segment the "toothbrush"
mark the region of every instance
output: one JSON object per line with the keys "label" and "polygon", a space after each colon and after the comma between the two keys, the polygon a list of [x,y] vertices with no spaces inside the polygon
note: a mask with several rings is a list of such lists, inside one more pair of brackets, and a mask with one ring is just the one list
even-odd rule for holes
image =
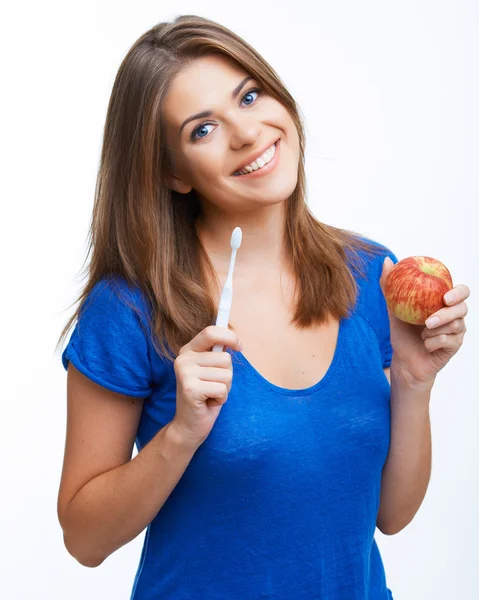
{"label": "toothbrush", "polygon": [[[232,250],[228,275],[221,294],[216,322],[215,325],[220,326],[227,327],[228,325],[232,301],[233,283],[232,279],[235,262],[236,253],[241,244],[242,238],[242,231],[240,227],[237,227],[233,230],[230,243]],[[223,352],[223,344],[216,344],[211,350],[215,352]]]}

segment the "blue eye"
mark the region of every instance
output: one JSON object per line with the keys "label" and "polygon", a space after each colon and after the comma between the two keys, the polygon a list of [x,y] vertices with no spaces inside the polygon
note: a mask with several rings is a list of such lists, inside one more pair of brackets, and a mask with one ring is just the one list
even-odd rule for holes
{"label": "blue eye", "polygon": [[[210,125],[214,125],[214,123],[208,122],[204,122],[199,125],[191,132],[190,136],[190,140],[194,142],[196,140],[205,138],[207,134],[202,136],[196,137],[196,134],[200,132],[203,129]],[[242,101],[248,96],[256,92],[260,94],[262,90],[258,88],[253,88],[245,93],[242,98]],[[247,106],[250,106],[254,102],[250,102]]]}

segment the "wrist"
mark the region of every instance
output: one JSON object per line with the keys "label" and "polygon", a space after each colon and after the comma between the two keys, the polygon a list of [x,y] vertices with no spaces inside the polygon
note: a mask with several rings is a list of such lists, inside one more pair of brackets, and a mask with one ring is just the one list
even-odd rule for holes
{"label": "wrist", "polygon": [[420,392],[430,392],[435,382],[435,375],[429,379],[418,379],[404,366],[393,358],[390,367],[391,384],[394,382],[397,386]]}
{"label": "wrist", "polygon": [[189,434],[185,430],[174,418],[167,426],[169,436],[178,449],[189,451],[194,453],[201,446],[202,442],[195,439]]}

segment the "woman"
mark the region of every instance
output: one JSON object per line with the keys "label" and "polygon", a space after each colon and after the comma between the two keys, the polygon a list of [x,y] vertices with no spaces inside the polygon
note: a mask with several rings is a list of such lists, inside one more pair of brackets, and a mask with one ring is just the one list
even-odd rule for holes
{"label": "woman", "polygon": [[[387,247],[353,233],[317,222],[305,203],[304,134],[297,106],[273,70],[245,41],[215,22],[191,15],[155,26],[135,43],[120,66],[108,109],[91,232],[93,250],[88,279],[77,310],[61,335],[79,319],[61,359],[68,372],[68,425],[58,510],[67,550],[82,564],[93,568],[148,527],[131,598],[137,600],[157,598],[225,600],[270,599],[384,600],[391,597],[374,534],[377,526],[385,535],[398,532],[411,521],[425,496],[430,470],[429,398],[436,375],[463,343],[468,287],[457,285],[453,302],[439,311],[440,324],[434,329],[407,325],[388,311],[382,291],[387,274],[397,258]],[[236,260],[233,303],[229,328],[214,327],[219,296],[229,267],[231,231],[240,225],[244,237]],[[210,352],[214,344],[223,344],[225,352]],[[130,459],[135,441],[139,454]]]}

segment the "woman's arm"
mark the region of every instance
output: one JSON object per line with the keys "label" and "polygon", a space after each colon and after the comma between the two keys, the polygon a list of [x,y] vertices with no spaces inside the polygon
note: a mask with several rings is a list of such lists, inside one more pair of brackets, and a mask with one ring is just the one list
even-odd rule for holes
{"label": "woman's arm", "polygon": [[65,547],[83,566],[98,567],[109,555],[138,536],[155,517],[181,478],[197,449],[184,441],[173,420],[165,426],[131,459],[132,450],[143,401],[115,393],[94,383],[69,364],[68,373],[68,399],[67,432],[64,463],[58,501],[58,519],[63,530]]}
{"label": "woman's arm", "polygon": [[84,566],[97,567],[111,554],[138,536],[155,517],[179,481],[194,454],[194,450],[187,448],[174,428],[174,423],[170,422],[158,432],[152,440],[128,463],[98,476],[83,487],[68,505],[62,519],[65,547]]}
{"label": "woman's arm", "polygon": [[429,482],[431,471],[431,438],[429,406],[432,384],[421,387],[413,385],[402,376],[400,370],[395,366],[394,357],[389,374],[387,369],[384,370],[391,384],[391,437],[389,453],[383,469],[381,482],[380,503],[377,519],[377,527],[386,535],[396,534],[408,525],[413,519],[424,499]]}

